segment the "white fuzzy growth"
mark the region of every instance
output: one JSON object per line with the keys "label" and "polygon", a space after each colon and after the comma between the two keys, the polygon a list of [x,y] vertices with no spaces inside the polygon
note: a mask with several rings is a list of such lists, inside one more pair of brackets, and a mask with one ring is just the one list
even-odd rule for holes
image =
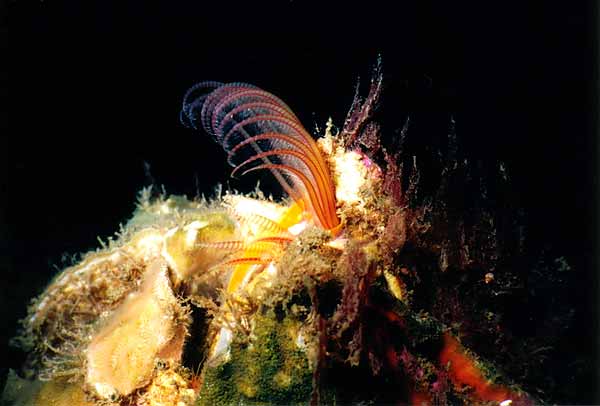
{"label": "white fuzzy growth", "polygon": [[[164,239],[163,233],[156,230],[153,230],[138,234],[141,236],[135,243],[132,254],[137,258],[141,258],[145,261],[149,261],[154,258],[158,257],[162,251]],[[129,247],[125,247],[126,250]]]}
{"label": "white fuzzy growth", "polygon": [[197,236],[199,230],[207,226],[209,223],[205,221],[194,221],[184,227],[185,232],[186,230],[185,243],[187,248],[191,248],[195,245]]}
{"label": "white fuzzy growth", "polygon": [[346,151],[336,138],[332,135],[330,126],[328,125],[325,136],[317,141],[322,151],[328,156],[333,167],[334,182],[336,189],[336,198],[338,202],[350,205],[357,205],[361,210],[364,206],[364,199],[361,195],[361,191],[367,183],[368,179],[367,169],[362,161],[361,155],[354,151]]}
{"label": "white fuzzy growth", "polygon": [[288,228],[288,232],[293,235],[296,236],[300,234],[301,232],[305,230],[308,224],[306,221],[302,221],[296,224],[295,224]]}
{"label": "white fuzzy growth", "polygon": [[226,327],[222,327],[218,334],[218,337],[215,344],[211,355],[209,361],[210,362],[218,359],[219,361],[224,362],[228,361],[230,358],[230,346],[232,341],[233,335],[231,330]]}
{"label": "white fuzzy growth", "polygon": [[[162,256],[166,261],[169,267],[175,271],[177,273],[181,272],[175,260],[169,253],[167,249],[167,244],[164,244],[161,253]],[[179,227],[174,227],[166,232],[164,238],[165,242],[169,237],[171,237],[178,231]]]}
{"label": "white fuzzy growth", "polygon": [[336,177],[336,197],[338,201],[350,204],[357,204],[361,207],[364,203],[360,194],[361,188],[365,185],[367,178],[367,172],[359,154],[353,151],[344,152],[338,150],[334,157]]}
{"label": "white fuzzy growth", "polygon": [[272,277],[274,277],[277,273],[277,268],[273,262],[270,262],[266,270],[267,274]]}
{"label": "white fuzzy growth", "polygon": [[297,335],[295,343],[298,348],[304,350],[306,349],[307,345],[306,341],[301,331]]}
{"label": "white fuzzy growth", "polygon": [[103,383],[95,383],[93,386],[100,397],[107,399],[108,399],[118,394],[118,392],[110,385]]}

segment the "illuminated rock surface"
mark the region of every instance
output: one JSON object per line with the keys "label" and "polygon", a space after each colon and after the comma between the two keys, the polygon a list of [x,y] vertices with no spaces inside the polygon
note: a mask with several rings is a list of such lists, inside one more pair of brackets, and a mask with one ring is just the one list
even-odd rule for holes
{"label": "illuminated rock surface", "polygon": [[[413,157],[411,168],[401,154],[408,123],[393,151],[381,148],[377,126],[369,125],[381,88],[381,76],[376,71],[367,100],[356,100],[339,135],[330,124],[319,142],[313,141],[287,106],[273,96],[250,85],[203,83],[187,96],[184,111],[190,126],[199,128],[201,121],[228,153],[227,159],[238,169],[271,171],[291,198],[277,203],[258,192],[250,196],[220,192],[210,201],[163,195],[151,199],[151,189],[142,191],[136,213],[115,240],[60,273],[30,307],[21,335],[14,341],[30,355],[20,377],[12,373],[2,398],[9,404],[175,405],[352,403],[375,404],[463,404],[526,405],[538,403],[528,371],[517,362],[518,340],[512,339],[497,298],[522,283],[522,276],[501,260],[519,256],[517,237],[495,225],[498,218],[481,204],[467,209],[453,206],[451,187],[467,182],[467,168],[450,151],[444,163],[438,190],[425,197],[419,194],[419,169]],[[199,118],[199,100],[209,106]],[[456,142],[451,128],[448,144]]]}

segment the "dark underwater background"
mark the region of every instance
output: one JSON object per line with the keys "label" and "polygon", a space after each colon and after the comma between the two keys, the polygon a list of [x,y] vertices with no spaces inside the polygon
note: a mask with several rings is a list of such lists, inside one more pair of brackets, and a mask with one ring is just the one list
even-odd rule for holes
{"label": "dark underwater background", "polygon": [[[598,328],[597,223],[598,47],[597,6],[591,2],[483,2],[478,4],[424,1],[380,2],[348,2],[274,1],[260,2],[40,1],[10,0],[3,5],[4,58],[0,64],[7,96],[0,123],[0,346],[0,389],[9,368],[18,368],[25,356],[7,344],[32,297],[40,293],[53,275],[73,262],[72,256],[99,247],[98,236],[105,240],[127,221],[135,207],[136,194],[144,185],[163,185],[170,194],[210,194],[218,182],[243,191],[253,189],[257,178],[230,179],[222,150],[206,136],[185,128],[178,121],[183,92],[198,80],[247,81],[277,95],[290,105],[309,130],[322,127],[329,116],[341,128],[360,75],[363,93],[378,55],[382,56],[385,88],[378,118],[386,138],[393,139],[409,115],[414,126],[408,133],[407,151],[418,156],[426,174],[438,151],[444,151],[450,119],[454,117],[459,146],[479,174],[493,173],[502,160],[509,174],[514,204],[521,208],[531,263],[537,262],[537,253],[565,258],[571,269],[570,284],[555,299],[575,313],[546,371],[555,389],[549,398],[557,403],[598,404]],[[551,317],[543,302],[526,311],[533,317]],[[265,190],[279,193],[266,179]]]}

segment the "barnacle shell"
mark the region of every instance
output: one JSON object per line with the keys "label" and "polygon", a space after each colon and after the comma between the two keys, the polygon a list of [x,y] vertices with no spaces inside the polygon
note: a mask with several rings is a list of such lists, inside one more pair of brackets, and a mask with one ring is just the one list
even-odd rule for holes
{"label": "barnacle shell", "polygon": [[120,395],[128,395],[134,390],[148,383],[153,371],[156,358],[168,360],[179,360],[187,329],[184,316],[185,311],[172,292],[165,265],[158,260],[149,266],[144,275],[144,279],[140,290],[131,294],[114,313],[103,327],[97,332],[86,351],[87,367],[86,382],[93,387],[101,397],[110,398],[116,393]]}

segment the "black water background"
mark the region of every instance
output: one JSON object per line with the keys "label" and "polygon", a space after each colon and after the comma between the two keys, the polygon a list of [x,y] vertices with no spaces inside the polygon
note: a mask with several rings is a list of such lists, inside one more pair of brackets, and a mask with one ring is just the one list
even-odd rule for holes
{"label": "black water background", "polygon": [[[66,257],[98,247],[97,236],[110,236],[132,213],[137,191],[149,181],[143,162],[148,162],[153,179],[174,194],[209,193],[217,182],[251,190],[254,180],[231,181],[219,147],[177,123],[181,96],[195,80],[248,81],[279,95],[295,110],[307,127],[321,126],[329,115],[340,125],[350,103],[357,74],[366,80],[377,54],[382,53],[388,88],[387,100],[398,108],[386,107],[386,129],[400,128],[408,112],[437,129],[443,128],[451,112],[457,120],[457,131],[467,153],[483,162],[505,161],[526,216],[531,244],[552,248],[567,257],[581,282],[575,294],[579,335],[573,337],[573,351],[595,357],[597,317],[595,262],[596,202],[597,59],[594,11],[591,4],[571,2],[567,5],[498,2],[475,5],[409,1],[394,8],[386,2],[330,3],[283,1],[216,4],[159,2],[29,1],[15,0],[7,2],[8,44],[2,63],[8,92],[0,136],[0,306],[2,354],[2,375],[22,362],[22,354],[5,346],[30,297],[40,293]],[[444,134],[437,131],[419,141],[424,149]],[[592,403],[594,394],[582,386],[580,403]]]}

